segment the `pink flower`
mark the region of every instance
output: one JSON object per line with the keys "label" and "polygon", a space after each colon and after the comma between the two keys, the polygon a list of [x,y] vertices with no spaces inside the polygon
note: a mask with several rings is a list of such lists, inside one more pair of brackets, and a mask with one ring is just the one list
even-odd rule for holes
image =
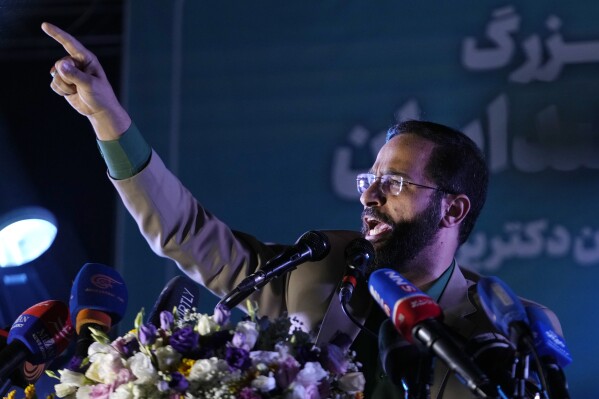
{"label": "pink flower", "polygon": [[90,398],[93,399],[109,399],[110,393],[111,393],[111,389],[109,385],[103,384],[97,384],[92,387],[92,389],[90,393]]}

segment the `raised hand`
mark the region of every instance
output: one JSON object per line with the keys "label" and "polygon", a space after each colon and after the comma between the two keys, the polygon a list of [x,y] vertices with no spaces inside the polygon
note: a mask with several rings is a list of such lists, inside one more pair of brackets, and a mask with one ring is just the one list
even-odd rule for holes
{"label": "raised hand", "polygon": [[68,55],[56,61],[50,72],[52,76],[51,88],[58,94],[64,97],[73,108],[83,115],[88,117],[99,139],[104,140],[110,140],[118,138],[131,124],[130,118],[119,102],[107,78],[103,69],[96,56],[71,35],[50,23],[44,22],[41,29],[60,44],[66,51]]}

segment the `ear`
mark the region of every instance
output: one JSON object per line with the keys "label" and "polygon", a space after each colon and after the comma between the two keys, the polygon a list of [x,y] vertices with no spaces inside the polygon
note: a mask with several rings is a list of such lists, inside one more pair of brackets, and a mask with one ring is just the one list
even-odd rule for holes
{"label": "ear", "polygon": [[464,219],[469,212],[470,208],[470,200],[465,194],[451,194],[446,197],[446,201],[444,201],[444,207],[445,211],[441,220],[441,226],[448,228],[458,226]]}

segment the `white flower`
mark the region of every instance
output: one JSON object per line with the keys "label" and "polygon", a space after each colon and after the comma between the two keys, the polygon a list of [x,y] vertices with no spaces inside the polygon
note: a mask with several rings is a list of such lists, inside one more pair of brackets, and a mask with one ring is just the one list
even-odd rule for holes
{"label": "white flower", "polygon": [[253,366],[261,363],[270,364],[276,363],[280,360],[279,352],[269,351],[253,351],[249,353]]}
{"label": "white flower", "polygon": [[319,381],[327,376],[327,373],[318,362],[307,362],[303,368],[298,374],[296,378],[296,381],[305,387],[312,385],[316,385]]}
{"label": "white flower", "polygon": [[350,372],[340,377],[338,381],[339,388],[344,391],[350,393],[355,393],[364,391],[365,380],[364,376],[362,372]]}
{"label": "white flower", "polygon": [[[125,363],[118,353],[111,346],[99,344],[106,348],[107,347],[113,349],[107,353],[103,353],[95,350],[89,357],[91,363],[85,374],[86,377],[97,382],[109,385],[116,381],[118,375],[118,371],[124,367]],[[91,345],[89,352],[92,352]]]}
{"label": "white flower", "polygon": [[220,371],[224,371],[228,369],[226,361],[214,357],[207,359],[201,359],[196,361],[192,367],[190,371],[188,379],[191,381],[195,380],[198,381],[206,381],[210,380],[213,375]]}
{"label": "white flower", "polygon": [[119,354],[118,350],[111,345],[98,342],[93,342],[88,348],[88,355],[90,358],[90,362],[96,354],[110,354],[119,355]]}
{"label": "white flower", "polygon": [[110,394],[110,399],[134,399],[134,396],[132,390],[132,384],[125,384],[118,386],[115,390],[115,391]]}
{"label": "white flower", "polygon": [[89,385],[87,385],[79,388],[76,394],[76,399],[88,399],[90,398],[93,386]]}
{"label": "white flower", "polygon": [[167,372],[173,367],[177,365],[180,361],[182,356],[171,346],[167,344],[167,346],[156,349],[155,354],[158,361],[158,366],[160,371]]}
{"label": "white flower", "polygon": [[137,351],[132,357],[127,360],[127,364],[133,374],[137,379],[135,382],[137,384],[152,383],[157,377],[157,372],[152,364],[150,357],[143,353]]}
{"label": "white flower", "polygon": [[268,376],[261,375],[257,377],[251,383],[252,387],[258,389],[262,392],[268,392],[276,388],[276,381],[271,371]]}
{"label": "white flower", "polygon": [[59,370],[60,378],[60,384],[56,384],[54,387],[56,393],[58,397],[64,397],[69,395],[75,392],[80,387],[84,385],[86,380],[84,375],[67,369]]}
{"label": "white flower", "polygon": [[305,397],[305,388],[303,385],[294,383],[288,387],[290,388],[285,396],[285,399],[304,399]]}
{"label": "white flower", "polygon": [[[160,336],[151,347],[153,354],[148,353],[148,347],[141,347],[130,354],[131,349],[137,347],[129,344],[138,338],[130,332],[109,344],[93,343],[89,348],[89,366],[85,375],[68,370],[60,370],[60,383],[54,387],[57,397],[68,399],[88,399],[92,397],[108,399],[163,399],[176,396],[191,399],[207,398],[212,399],[233,399],[232,389],[250,388],[256,395],[271,395],[282,392],[285,399],[320,399],[323,379],[331,378],[331,384],[326,386],[333,399],[345,399],[353,397],[364,388],[364,378],[352,353],[342,353],[337,357],[346,356],[350,373],[344,375],[332,374],[318,362],[307,362],[303,368],[293,355],[297,345],[305,342],[305,335],[295,335],[296,331],[290,331],[286,340],[270,343],[266,350],[252,351],[263,332],[267,338],[272,330],[261,331],[253,321],[241,321],[232,329],[217,325],[212,316],[195,313],[187,313],[183,316],[175,314],[172,331],[161,331]],[[193,327],[199,334],[210,335],[225,328],[223,336],[214,336],[214,341],[222,346],[212,349],[221,356],[230,345],[250,350],[251,367],[246,370],[230,369],[225,359],[217,357],[187,362],[185,369],[191,365],[186,375],[189,385],[185,392],[176,393],[168,386],[173,372],[178,369],[183,355],[169,345],[169,337],[179,329]],[[289,320],[277,319],[272,325],[279,334],[281,326],[286,326]],[[233,339],[220,339],[229,333],[233,335]]]}
{"label": "white flower", "polygon": [[237,324],[235,331],[244,334],[244,339],[245,337],[244,344],[248,346],[243,348],[250,351],[254,346],[258,338],[259,333],[254,322],[248,321],[242,321]]}
{"label": "white flower", "polygon": [[217,331],[220,326],[215,322],[213,318],[205,314],[201,314],[199,318],[197,325],[197,332],[201,335],[206,335],[212,332]]}

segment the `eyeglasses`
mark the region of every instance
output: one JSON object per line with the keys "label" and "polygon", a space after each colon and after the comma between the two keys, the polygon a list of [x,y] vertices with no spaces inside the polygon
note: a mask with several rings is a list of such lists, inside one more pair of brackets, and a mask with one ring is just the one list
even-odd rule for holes
{"label": "eyeglasses", "polygon": [[399,195],[403,188],[404,184],[412,185],[416,187],[430,189],[442,192],[447,192],[439,188],[419,184],[406,180],[402,176],[394,175],[386,175],[378,176],[368,173],[358,174],[356,179],[357,183],[357,189],[360,194],[364,193],[375,181],[380,180],[381,189],[383,193],[390,194],[395,196]]}

